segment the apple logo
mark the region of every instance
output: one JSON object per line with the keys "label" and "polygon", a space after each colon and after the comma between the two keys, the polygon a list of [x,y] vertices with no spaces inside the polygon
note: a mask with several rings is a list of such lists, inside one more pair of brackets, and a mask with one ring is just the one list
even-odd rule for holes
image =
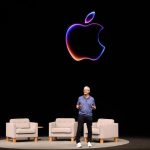
{"label": "apple logo", "polygon": [[93,11],[86,16],[85,21],[85,25],[83,24],[79,24],[79,23],[71,25],[67,30],[66,35],[66,43],[67,49],[72,58],[76,61],[79,61],[87,59],[92,61],[96,61],[97,60],[101,57],[105,50],[105,46],[101,44],[100,40],[99,39],[100,32],[103,30],[103,26],[97,23],[90,23],[93,19],[95,16],[95,12]]}

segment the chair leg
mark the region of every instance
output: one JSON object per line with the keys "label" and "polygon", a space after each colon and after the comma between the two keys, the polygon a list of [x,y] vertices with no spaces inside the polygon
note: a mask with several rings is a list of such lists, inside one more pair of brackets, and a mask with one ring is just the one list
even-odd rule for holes
{"label": "chair leg", "polygon": [[13,143],[16,143],[16,138],[13,138]]}
{"label": "chair leg", "polygon": [[116,136],[114,139],[115,142],[118,142],[118,138]]}
{"label": "chair leg", "polygon": [[49,142],[51,142],[53,140],[52,137],[49,137]]}
{"label": "chair leg", "polygon": [[71,142],[74,142],[74,137],[71,137]]}
{"label": "chair leg", "polygon": [[36,143],[38,141],[38,137],[35,137],[34,140]]}
{"label": "chair leg", "polygon": [[104,142],[104,140],[102,139],[100,139],[100,143],[103,144]]}
{"label": "chair leg", "polygon": [[52,137],[52,141],[53,139],[55,142],[56,138],[57,137]]}
{"label": "chair leg", "polygon": [[6,141],[8,142],[9,141],[9,137],[6,137]]}
{"label": "chair leg", "polygon": [[84,140],[87,144],[87,137],[85,137]]}

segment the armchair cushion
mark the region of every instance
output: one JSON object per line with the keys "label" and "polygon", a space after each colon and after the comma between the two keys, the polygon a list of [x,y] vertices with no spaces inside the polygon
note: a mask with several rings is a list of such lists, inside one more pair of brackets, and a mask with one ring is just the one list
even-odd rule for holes
{"label": "armchair cushion", "polygon": [[30,124],[29,119],[25,118],[26,119],[10,119],[10,123],[15,123],[17,129],[18,128],[30,128]]}
{"label": "armchair cushion", "polygon": [[50,132],[55,133],[71,133],[71,128],[62,128],[58,127],[60,128],[52,128],[52,131]]}
{"label": "armchair cushion", "polygon": [[114,120],[112,119],[98,119],[97,126],[99,127],[101,125],[109,125],[114,123]]}
{"label": "armchair cushion", "polygon": [[27,129],[16,129],[16,133],[19,134],[34,134],[36,132],[35,129],[31,128]]}
{"label": "armchair cushion", "polygon": [[75,119],[73,118],[57,118],[56,121],[56,127],[59,127],[57,128],[62,127],[60,128],[64,127],[69,128],[67,127],[72,127],[74,125]]}
{"label": "armchair cushion", "polygon": [[26,129],[30,128],[30,123],[16,123],[16,128],[23,128],[21,129],[26,128]]}

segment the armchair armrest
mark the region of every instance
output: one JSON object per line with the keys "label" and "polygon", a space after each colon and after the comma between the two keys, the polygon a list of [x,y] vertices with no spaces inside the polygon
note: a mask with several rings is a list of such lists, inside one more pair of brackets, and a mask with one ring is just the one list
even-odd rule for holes
{"label": "armchair armrest", "polygon": [[50,122],[49,124],[49,128],[56,127],[56,123],[54,122]]}
{"label": "armchair armrest", "polygon": [[38,123],[34,122],[30,122],[30,128],[35,129],[35,137],[38,137]]}
{"label": "armchair armrest", "polygon": [[76,122],[74,122],[72,128],[71,126],[72,130],[72,134],[75,135],[76,135],[78,123]]}
{"label": "armchair armrest", "polygon": [[52,134],[52,132],[51,132],[53,127],[56,127],[56,123],[54,122],[50,122],[49,125],[49,136],[53,135]]}
{"label": "armchair armrest", "polygon": [[92,127],[95,127],[93,128],[97,127],[97,122],[93,122],[92,125]]}
{"label": "armchair armrest", "polygon": [[87,126],[85,122],[84,125],[83,132],[84,134],[87,133]]}
{"label": "armchair armrest", "polygon": [[113,126],[113,130],[115,137],[119,137],[119,124],[118,123],[114,123]]}
{"label": "armchair armrest", "polygon": [[38,123],[34,122],[30,122],[30,127],[33,128],[38,128]]}
{"label": "armchair armrest", "polygon": [[9,137],[16,138],[16,127],[15,123],[6,123],[6,137]]}
{"label": "armchair armrest", "polygon": [[105,125],[101,125],[99,126],[100,130],[100,134],[102,135],[99,135],[105,138],[118,137],[118,123],[112,123],[114,124]]}

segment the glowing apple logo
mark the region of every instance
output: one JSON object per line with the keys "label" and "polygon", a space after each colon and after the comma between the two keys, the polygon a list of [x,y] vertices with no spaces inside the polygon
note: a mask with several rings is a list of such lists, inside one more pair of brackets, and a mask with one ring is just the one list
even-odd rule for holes
{"label": "glowing apple logo", "polygon": [[101,44],[100,40],[99,39],[100,32],[103,30],[103,26],[97,23],[90,23],[93,19],[95,16],[95,12],[93,11],[86,16],[85,21],[85,25],[81,24],[74,24],[69,27],[66,33],[66,44],[68,51],[73,59],[77,61],[80,61],[86,59],[94,61],[98,60],[101,57],[105,50],[105,46]]}

